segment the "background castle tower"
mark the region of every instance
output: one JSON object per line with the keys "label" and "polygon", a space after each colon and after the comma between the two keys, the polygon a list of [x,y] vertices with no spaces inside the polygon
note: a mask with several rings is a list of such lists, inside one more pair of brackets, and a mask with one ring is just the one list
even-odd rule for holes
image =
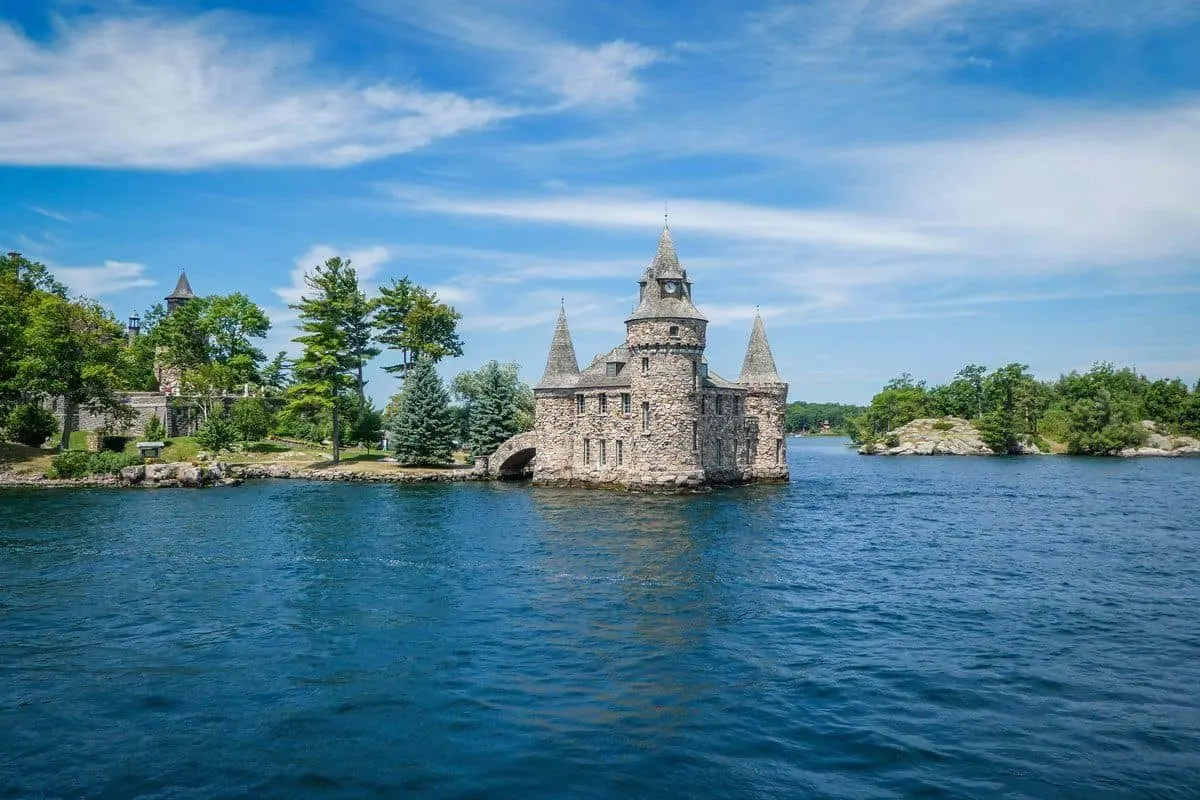
{"label": "background castle tower", "polygon": [[705,350],[707,321],[693,303],[691,282],[680,264],[669,228],[664,226],[655,255],[639,282],[639,305],[626,321],[631,393],[638,406],[640,436],[635,445],[635,468],[646,482],[658,482],[668,477],[683,481],[704,481],[704,473],[696,427],[700,424],[701,364]]}
{"label": "background castle tower", "polygon": [[[163,349],[159,347],[156,351],[156,359],[154,371],[161,392],[171,395],[179,395],[182,389],[183,374],[181,370],[176,367],[166,365],[162,360]],[[196,297],[187,278],[186,272],[182,272],[173,291],[165,297],[168,315],[173,314]]]}
{"label": "background castle tower", "polygon": [[543,376],[534,387],[535,401],[535,415],[539,441],[537,454],[534,464],[534,481],[545,484],[564,483],[571,481],[575,438],[576,415],[574,391],[581,376],[564,308],[561,307]]}
{"label": "background castle tower", "polygon": [[788,386],[779,376],[767,338],[761,315],[756,313],[738,384],[747,388],[746,413],[748,426],[754,431],[752,445],[754,453],[753,470],[757,479],[788,480],[785,425]]}

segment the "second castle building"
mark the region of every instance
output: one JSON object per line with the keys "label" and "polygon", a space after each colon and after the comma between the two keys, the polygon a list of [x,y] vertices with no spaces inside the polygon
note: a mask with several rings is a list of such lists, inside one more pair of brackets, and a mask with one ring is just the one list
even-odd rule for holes
{"label": "second castle building", "polygon": [[705,485],[788,481],[784,424],[788,387],[778,374],[761,318],[756,314],[739,380],[726,381],[709,368],[705,355],[707,321],[693,303],[692,282],[680,264],[669,229],[663,228],[655,255],[639,281],[639,304],[626,321],[626,340],[580,370],[564,311],[560,313],[543,376],[534,388],[536,453],[533,475],[534,483],[564,485],[608,485],[634,489],[697,488]]}

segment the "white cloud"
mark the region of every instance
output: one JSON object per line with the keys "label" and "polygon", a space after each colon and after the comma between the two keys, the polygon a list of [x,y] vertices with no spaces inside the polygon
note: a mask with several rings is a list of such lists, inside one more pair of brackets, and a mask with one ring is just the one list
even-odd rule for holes
{"label": "white cloud", "polygon": [[46,44],[32,40],[14,28],[0,23],[0,163],[185,169],[228,164],[341,166],[414,150],[441,138],[479,129],[520,113],[495,103],[408,86],[374,85],[365,87],[322,78],[312,70],[305,50],[266,39],[229,14],[211,14],[185,20],[154,16],[108,18],[80,17],[59,24],[54,38]]}
{"label": "white cloud", "polygon": [[68,223],[72,221],[70,217],[54,210],[36,206],[29,206],[30,210],[42,216],[59,222]]}
{"label": "white cloud", "polygon": [[440,0],[434,3],[392,2],[388,0],[356,0],[359,6],[396,24],[400,34],[413,27],[440,37],[470,52],[473,58],[489,53],[499,57],[495,63],[508,85],[548,92],[554,96],[557,109],[628,104],[637,98],[643,87],[638,72],[660,59],[660,53],[641,44],[617,39],[590,46],[575,43],[546,28],[544,10],[509,3],[499,12],[496,5],[462,0]]}
{"label": "white cloud", "polygon": [[156,282],[145,275],[145,265],[137,263],[108,260],[100,267],[56,267],[51,270],[55,276],[69,287],[72,292],[93,298],[114,294],[133,288],[153,286]]}
{"label": "white cloud", "polygon": [[[305,275],[334,256],[350,260],[365,291],[369,290],[380,267],[392,259],[392,252],[388,247],[378,246],[356,249],[339,249],[323,244],[316,244],[296,259],[293,268],[289,271],[290,284],[273,290],[285,304],[296,304],[308,290],[305,283]],[[289,319],[296,318],[293,313]]]}

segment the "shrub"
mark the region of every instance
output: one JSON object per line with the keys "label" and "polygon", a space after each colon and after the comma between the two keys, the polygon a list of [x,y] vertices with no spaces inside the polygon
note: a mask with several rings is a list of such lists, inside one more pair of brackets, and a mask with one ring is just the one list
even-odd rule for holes
{"label": "shrub", "polygon": [[128,466],[143,464],[143,460],[138,455],[105,451],[92,453],[84,451],[66,451],[54,457],[50,468],[47,472],[47,478],[76,478],[94,474],[113,474]]}
{"label": "shrub", "polygon": [[268,435],[273,423],[273,416],[263,398],[249,397],[237,400],[233,405],[230,414],[230,421],[239,440],[246,442],[253,442],[262,439]]}
{"label": "shrub", "polygon": [[123,436],[112,436],[106,435],[101,437],[100,442],[100,447],[101,451],[109,451],[115,453],[120,453],[124,451],[129,440],[129,437]]}
{"label": "shrub", "polygon": [[1018,451],[1020,442],[1016,426],[1012,416],[1002,411],[991,411],[978,420],[976,424],[980,437],[995,454],[1010,454]]}
{"label": "shrub", "polygon": [[157,415],[152,415],[145,423],[142,433],[145,441],[164,441],[166,437],[167,433],[164,425]]}
{"label": "shrub", "polygon": [[948,431],[953,429],[954,424],[948,421],[942,420],[932,423],[932,429],[939,431]]}
{"label": "shrub", "polygon": [[236,439],[236,434],[231,423],[223,417],[213,414],[197,432],[195,438],[200,445],[214,454],[231,448]]}
{"label": "shrub", "polygon": [[57,420],[51,412],[35,404],[24,404],[18,406],[9,414],[5,424],[6,432],[9,439],[24,445],[37,447],[58,430]]}
{"label": "shrub", "polygon": [[901,443],[899,435],[894,433],[889,433],[883,440],[885,446],[889,448],[898,447]]}
{"label": "shrub", "polygon": [[77,478],[90,474],[90,461],[93,454],[83,450],[69,450],[56,455],[52,460],[51,466],[47,473],[48,478]]}

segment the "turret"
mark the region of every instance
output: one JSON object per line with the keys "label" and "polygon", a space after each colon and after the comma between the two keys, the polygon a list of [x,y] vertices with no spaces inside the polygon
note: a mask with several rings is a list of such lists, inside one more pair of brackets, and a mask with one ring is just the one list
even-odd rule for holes
{"label": "turret", "polygon": [[779,375],[760,314],[756,313],[738,384],[747,389],[746,408],[747,421],[753,430],[755,457],[753,461],[755,476],[760,479],[788,480],[785,427],[788,386]]}
{"label": "turret", "polygon": [[575,452],[577,415],[574,390],[580,379],[580,372],[564,308],[560,308],[558,318],[542,378],[534,387],[535,403],[535,425],[538,432],[538,450],[534,463],[534,480],[539,483],[566,483],[571,479]]}
{"label": "turret", "polygon": [[171,313],[194,298],[195,296],[186,275],[186,271],[181,271],[181,274],[174,290],[165,299],[167,303],[167,312]]}

